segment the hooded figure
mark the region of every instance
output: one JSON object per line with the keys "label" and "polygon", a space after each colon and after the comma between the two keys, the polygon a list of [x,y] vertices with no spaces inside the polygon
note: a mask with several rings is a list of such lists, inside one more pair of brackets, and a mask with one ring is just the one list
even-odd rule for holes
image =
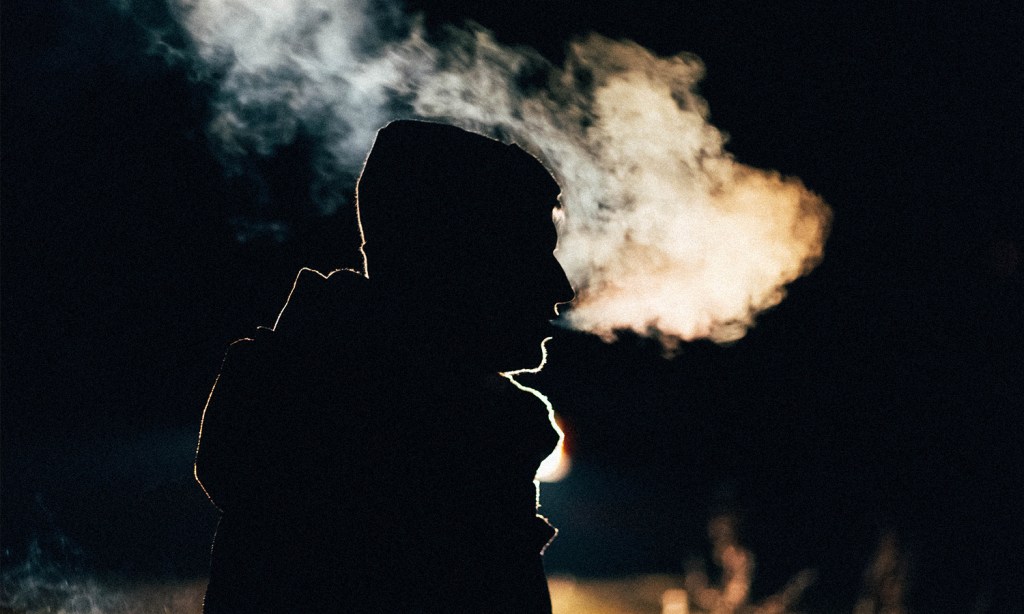
{"label": "hooded figure", "polygon": [[551,612],[540,555],[555,532],[537,512],[535,471],[559,440],[547,404],[501,373],[538,365],[555,303],[572,299],[572,291],[553,254],[556,236],[551,217],[559,189],[541,163],[518,148],[445,125],[401,120],[381,129],[358,183],[357,202],[366,267],[363,273],[301,271],[275,326],[232,344],[205,409],[196,464],[196,477],[222,514],[214,544],[204,612]]}

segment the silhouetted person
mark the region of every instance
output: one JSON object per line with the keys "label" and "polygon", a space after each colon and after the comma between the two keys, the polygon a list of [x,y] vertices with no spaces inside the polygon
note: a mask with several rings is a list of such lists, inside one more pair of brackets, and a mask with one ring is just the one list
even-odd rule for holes
{"label": "silhouetted person", "polygon": [[545,405],[498,373],[538,365],[555,303],[572,299],[572,291],[553,254],[556,236],[551,217],[559,189],[546,170],[523,150],[442,124],[402,121],[381,129],[359,180],[357,197],[368,275],[339,270],[328,276],[303,269],[276,324],[232,345],[206,407],[196,463],[196,477],[223,514],[213,548],[205,612],[549,612],[551,607],[540,555],[555,532],[538,514],[534,473],[559,440]]}

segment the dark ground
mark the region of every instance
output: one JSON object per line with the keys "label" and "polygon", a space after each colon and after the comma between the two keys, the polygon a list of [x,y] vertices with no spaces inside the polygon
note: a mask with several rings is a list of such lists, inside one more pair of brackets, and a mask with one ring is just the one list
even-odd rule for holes
{"label": "dark ground", "polygon": [[[1021,253],[1024,228],[1021,9],[1015,4],[904,3],[885,9],[651,2],[599,4],[587,15],[574,4],[523,0],[474,8],[453,2],[417,2],[434,24],[471,17],[508,42],[533,45],[555,61],[570,37],[590,30],[635,40],[661,53],[690,50],[707,62],[708,76],[701,89],[738,160],[800,177],[833,206],[836,219],[824,262],[743,340],[729,349],[695,342],[667,361],[651,341],[629,338],[611,346],[576,333],[557,333],[547,370],[532,383],[547,392],[567,422],[577,466],[568,481],[544,487],[544,509],[564,531],[547,558],[550,569],[592,576],[681,570],[685,559],[706,549],[703,525],[719,510],[738,514],[743,541],[759,556],[755,593],[771,593],[804,566],[820,570],[806,601],[810,608],[849,610],[879,536],[893,530],[908,553],[911,605],[916,612],[1012,612],[1024,603],[1021,586],[1022,347],[1024,335]],[[201,408],[227,343],[273,321],[299,266],[331,268],[353,264],[351,215],[317,216],[309,192],[310,146],[302,141],[228,179],[203,136],[208,88],[145,52],[146,39],[136,23],[97,2],[6,3],[3,10],[2,171],[2,545],[5,571],[25,560],[34,541],[59,572],[115,573],[136,581],[201,577],[215,516],[191,478],[190,465]]]}

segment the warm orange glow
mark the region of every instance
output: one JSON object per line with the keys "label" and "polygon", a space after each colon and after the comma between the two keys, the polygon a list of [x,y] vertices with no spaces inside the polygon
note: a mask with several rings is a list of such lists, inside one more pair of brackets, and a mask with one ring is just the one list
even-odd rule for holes
{"label": "warm orange glow", "polygon": [[542,482],[556,482],[567,476],[571,466],[570,458],[566,451],[564,434],[560,432],[561,436],[555,450],[540,464],[536,474],[536,480]]}
{"label": "warm orange glow", "polygon": [[570,460],[565,448],[565,434],[556,419],[552,404],[544,394],[537,390],[524,385],[516,380],[515,376],[524,373],[537,373],[543,369],[547,360],[547,344],[551,338],[547,337],[541,343],[541,361],[536,367],[506,372],[501,374],[518,388],[523,391],[531,394],[541,401],[547,409],[550,423],[558,434],[559,440],[555,450],[539,465],[535,480],[542,482],[553,482],[563,479],[568,473],[570,465]]}
{"label": "warm orange glow", "polygon": [[689,600],[688,595],[685,589],[676,588],[672,588],[664,591],[662,595],[662,614],[689,614]]}

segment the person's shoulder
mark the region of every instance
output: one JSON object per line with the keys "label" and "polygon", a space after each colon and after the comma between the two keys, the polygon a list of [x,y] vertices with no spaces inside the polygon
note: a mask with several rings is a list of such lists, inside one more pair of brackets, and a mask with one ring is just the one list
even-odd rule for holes
{"label": "person's shoulder", "polygon": [[304,266],[296,275],[284,305],[278,316],[272,329],[276,329],[289,308],[294,309],[313,300],[323,292],[327,284],[327,280],[335,275],[336,271],[325,273]]}
{"label": "person's shoulder", "polygon": [[287,299],[272,328],[275,331],[288,333],[295,332],[301,334],[310,324],[323,325],[324,319],[351,316],[366,299],[368,281],[362,273],[348,269],[339,269],[325,273],[309,268],[303,268],[297,274]]}
{"label": "person's shoulder", "polygon": [[267,354],[278,343],[273,330],[265,327],[258,327],[253,335],[235,340],[229,344],[224,356],[222,364],[222,371],[230,365],[232,371],[247,370],[266,361]]}

